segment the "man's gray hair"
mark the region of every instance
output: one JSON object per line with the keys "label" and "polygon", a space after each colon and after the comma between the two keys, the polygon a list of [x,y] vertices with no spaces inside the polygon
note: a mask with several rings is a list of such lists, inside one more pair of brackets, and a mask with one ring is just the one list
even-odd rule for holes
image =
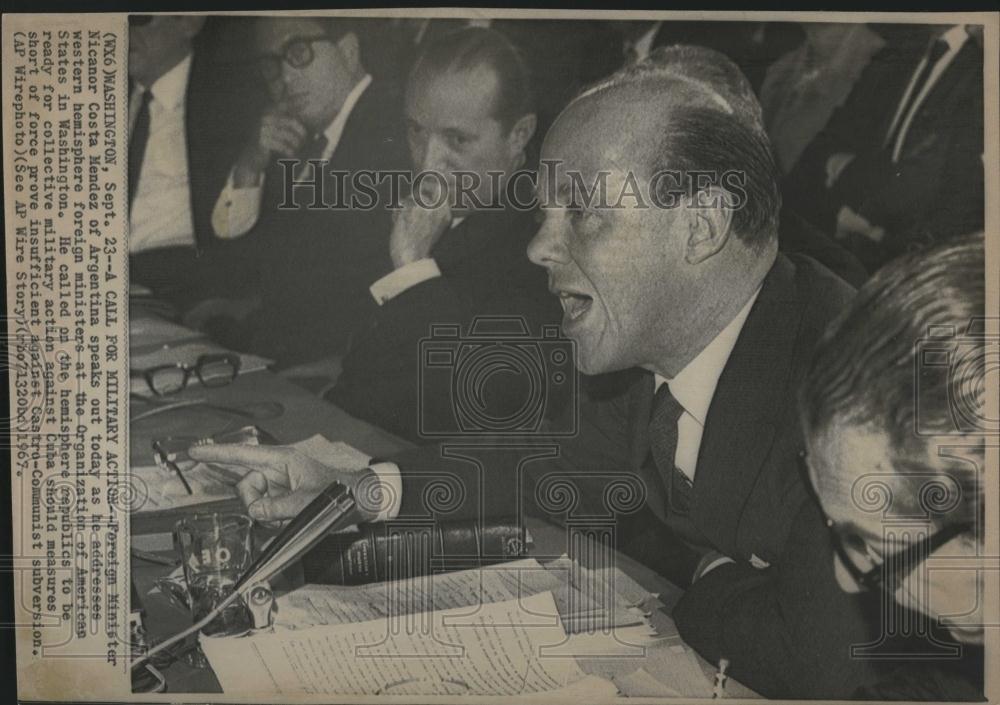
{"label": "man's gray hair", "polygon": [[777,239],[778,216],[781,206],[779,177],[764,124],[761,106],[749,82],[737,66],[723,54],[705,47],[677,45],[655,50],[644,60],[631,64],[580,92],[573,102],[621,87],[638,87],[663,96],[662,137],[652,150],[651,172],[674,170],[686,173],[703,171],[720,175],[734,172],[742,176],[746,200],[734,211],[733,226],[736,236],[751,245],[763,246]]}
{"label": "man's gray hair", "polygon": [[[958,505],[934,519],[936,523],[974,523],[982,510],[982,473],[983,441],[995,426],[984,413],[990,365],[989,338],[985,336],[985,246],[983,232],[900,257],[879,270],[859,291],[846,310],[832,322],[816,346],[811,366],[801,385],[799,407],[806,434],[815,435],[828,431],[838,424],[872,428],[887,435],[892,453],[892,471],[903,484],[895,496],[894,512],[926,513],[924,491],[928,477],[944,476],[948,486],[958,484]],[[939,449],[951,444],[962,446],[966,461],[949,460]]]}

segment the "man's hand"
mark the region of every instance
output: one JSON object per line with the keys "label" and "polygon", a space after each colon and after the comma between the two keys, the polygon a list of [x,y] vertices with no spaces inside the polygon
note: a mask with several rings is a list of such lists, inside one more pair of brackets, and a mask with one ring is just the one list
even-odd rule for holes
{"label": "man's hand", "polygon": [[874,225],[867,220],[864,216],[854,211],[849,206],[843,205],[837,215],[835,238],[841,242],[854,235],[859,235],[877,244],[882,242],[885,237],[886,233],[883,227]]}
{"label": "man's hand", "polygon": [[299,153],[307,138],[307,130],[297,119],[284,113],[282,107],[275,107],[263,115],[257,130],[255,139],[245,148],[234,167],[234,185],[239,188],[258,184],[261,176],[275,155],[281,158],[290,158]]}
{"label": "man's hand", "polygon": [[249,471],[236,486],[237,492],[251,517],[256,520],[273,521],[293,518],[333,481],[338,481],[354,491],[358,506],[359,520],[372,521],[378,515],[377,498],[378,488],[371,485],[378,480],[370,469],[344,470],[328,467],[298,450],[287,446],[255,446],[235,444],[193,446],[189,451],[190,458],[201,462],[237,466]]}
{"label": "man's hand", "polygon": [[[390,253],[393,264],[396,269],[416,261],[429,257],[431,250],[447,228],[451,220],[451,210],[446,198],[440,200],[444,202],[439,207],[432,209],[420,207],[412,197],[404,201],[402,210],[396,212],[390,239]],[[436,200],[426,199],[424,203],[436,203]]]}

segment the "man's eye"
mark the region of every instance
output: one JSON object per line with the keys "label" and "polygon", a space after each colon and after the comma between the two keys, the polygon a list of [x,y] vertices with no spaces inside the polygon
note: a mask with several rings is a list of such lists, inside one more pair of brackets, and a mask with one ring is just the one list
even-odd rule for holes
{"label": "man's eye", "polygon": [[467,146],[471,141],[471,139],[464,135],[450,135],[448,138],[449,145],[455,149],[461,149]]}

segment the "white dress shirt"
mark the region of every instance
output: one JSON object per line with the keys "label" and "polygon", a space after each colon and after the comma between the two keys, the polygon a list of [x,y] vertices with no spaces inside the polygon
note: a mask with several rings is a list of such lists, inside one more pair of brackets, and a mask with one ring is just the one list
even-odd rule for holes
{"label": "white dress shirt", "polygon": [[651,52],[653,43],[662,26],[662,21],[656,21],[635,40],[626,43],[625,50],[626,54],[631,50],[634,54],[634,59],[636,62],[645,60]]}
{"label": "white dress shirt", "polygon": [[[405,291],[423,282],[442,276],[436,260],[428,257],[405,264],[384,276],[371,285],[369,289],[371,294],[379,306],[383,305]],[[448,229],[453,229],[464,221],[465,216],[452,219]]]}
{"label": "white dress shirt", "polygon": [[726,365],[748,315],[759,293],[759,288],[726,327],[692,360],[671,380],[655,374],[655,386],[657,390],[663,384],[668,384],[671,393],[683,409],[678,422],[678,439],[675,455],[675,465],[693,482],[706,418],[719,378]]}
{"label": "white dress shirt", "polygon": [[[195,240],[191,201],[185,118],[187,86],[193,57],[189,54],[186,58],[160,77],[147,90],[151,92],[149,134],[130,213],[129,252],[133,253],[172,246],[195,246]],[[137,117],[142,98],[142,91],[134,89],[130,104],[130,128]]]}
{"label": "white dress shirt", "polygon": [[[662,383],[669,384],[672,393],[684,409],[678,424],[678,444],[675,456],[677,467],[693,480],[706,417],[720,376],[726,365],[751,309],[759,294],[759,287],[728,325],[676,376],[671,381],[656,375],[657,388]],[[403,488],[399,467],[390,462],[381,462],[371,467],[382,482],[388,484],[388,490],[383,497],[392,497],[395,501],[391,503],[387,499],[378,517],[379,521],[397,517],[401,505]],[[725,562],[732,562],[728,558],[720,557],[699,571],[699,577]]]}
{"label": "white dress shirt", "polygon": [[[235,187],[232,169],[227,182],[214,207],[212,217],[212,227],[218,237],[226,239],[237,238],[247,233],[256,223],[259,217],[264,178],[263,174],[257,184],[239,188]],[[346,124],[354,108],[372,81],[372,76],[366,74],[354,87],[346,98],[342,107],[336,116],[323,132],[327,143],[320,159],[329,160],[338,146]]]}

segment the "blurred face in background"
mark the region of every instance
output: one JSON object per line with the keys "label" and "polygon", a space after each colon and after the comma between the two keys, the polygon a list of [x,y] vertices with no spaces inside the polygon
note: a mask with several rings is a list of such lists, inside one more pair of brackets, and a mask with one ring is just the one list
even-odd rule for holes
{"label": "blurred face in background", "polygon": [[204,16],[138,15],[129,18],[129,46],[128,69],[130,78],[148,88],[161,76],[175,66],[192,51],[192,40],[202,27],[205,20]]}
{"label": "blurred face in background", "polygon": [[[866,590],[862,576],[872,574],[879,577],[897,575],[894,585],[892,579],[881,587],[901,605],[939,620],[959,642],[983,643],[981,604],[982,583],[975,570],[969,569],[979,554],[976,537],[969,530],[947,539],[921,563],[914,560],[902,562],[903,569],[886,572],[885,566],[901,563],[888,557],[911,546],[928,533],[939,532],[928,521],[901,521],[901,510],[894,515],[884,510],[920,483],[903,483],[893,479],[899,459],[891,450],[888,434],[878,429],[835,420],[829,428],[807,434],[809,474],[831,526],[837,553],[834,567],[838,583],[847,593]],[[931,468],[942,465],[940,457],[912,458],[914,464]],[[934,482],[933,474],[926,481]]]}
{"label": "blurred face in background", "polygon": [[339,112],[347,96],[363,75],[357,35],[351,32],[335,40],[330,39],[323,24],[317,21],[303,18],[268,18],[260,21],[256,30],[256,40],[262,76],[266,84],[270,98],[282,113],[295,118],[312,131],[317,132],[324,130]]}
{"label": "blurred face in background", "polygon": [[[535,115],[525,115],[510,126],[503,125],[493,114],[500,85],[493,68],[482,64],[472,68],[436,73],[426,68],[417,68],[410,78],[405,95],[405,117],[408,143],[414,172],[433,172],[443,175],[451,196],[457,194],[456,171],[474,172],[478,178],[478,188],[469,188],[483,204],[495,203],[491,193],[494,183],[503,184],[507,176],[522,165],[524,158],[524,150],[535,129]],[[423,178],[419,184],[426,203],[437,199],[442,181],[436,178]],[[492,181],[488,174],[492,172],[503,172],[504,176]]]}

